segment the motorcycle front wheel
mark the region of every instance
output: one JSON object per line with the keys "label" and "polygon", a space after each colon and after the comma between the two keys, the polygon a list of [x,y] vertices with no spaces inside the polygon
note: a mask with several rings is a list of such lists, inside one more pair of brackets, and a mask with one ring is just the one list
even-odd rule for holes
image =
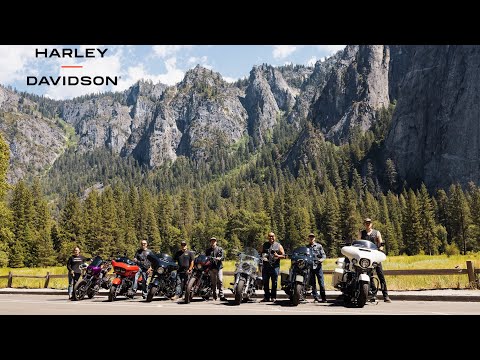
{"label": "motorcycle front wheel", "polygon": [[303,287],[302,284],[298,283],[295,284],[293,295],[292,298],[292,305],[297,307],[300,301],[302,290]]}
{"label": "motorcycle front wheel", "polygon": [[186,289],[185,294],[184,300],[186,304],[190,303],[191,300],[193,296],[192,292],[196,279],[193,275],[188,282]]}
{"label": "motorcycle front wheel", "polygon": [[87,292],[87,282],[84,280],[80,280],[82,281],[79,281],[75,284],[74,289],[73,296],[74,300],[83,300]]}
{"label": "motorcycle front wheel", "polygon": [[359,308],[363,308],[366,303],[368,295],[369,285],[369,283],[367,282],[361,282],[359,292],[360,290],[359,296],[357,302],[357,304]]}
{"label": "motorcycle front wheel", "polygon": [[239,280],[236,287],[235,293],[235,297],[234,304],[236,305],[240,305],[242,301],[243,295],[243,291],[245,284],[245,280],[243,279],[239,279]]}
{"label": "motorcycle front wheel", "polygon": [[117,286],[113,285],[112,285],[110,289],[108,297],[108,301],[111,302],[115,300],[116,296],[116,292]]}
{"label": "motorcycle front wheel", "polygon": [[152,301],[154,296],[157,292],[158,291],[158,287],[152,286],[149,291],[146,298],[146,302],[150,302]]}

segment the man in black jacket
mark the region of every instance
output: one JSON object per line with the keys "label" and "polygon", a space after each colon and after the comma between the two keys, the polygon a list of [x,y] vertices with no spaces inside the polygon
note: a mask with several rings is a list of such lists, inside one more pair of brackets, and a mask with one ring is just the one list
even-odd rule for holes
{"label": "man in black jacket", "polygon": [[136,252],[133,261],[136,262],[140,269],[136,274],[134,282],[132,289],[133,294],[135,294],[137,290],[139,277],[142,275],[142,286],[143,288],[142,293],[142,297],[145,299],[147,295],[147,282],[149,271],[151,265],[149,260],[146,257],[153,252],[147,248],[148,244],[147,240],[141,240],[141,247]]}
{"label": "man in black jacket", "polygon": [[79,266],[87,260],[80,254],[80,250],[78,246],[74,248],[73,255],[69,257],[67,262],[68,276],[68,291],[69,299],[73,299],[73,291],[75,283],[79,280],[82,272]]}
{"label": "man in black jacket", "polygon": [[217,245],[217,240],[214,236],[210,240],[210,247],[205,251],[206,256],[210,256],[213,258],[212,262],[212,266],[210,269],[210,273],[212,288],[213,300],[217,300],[217,296],[216,291],[218,286],[218,295],[221,301],[226,301],[223,290],[223,268],[224,252],[222,248]]}

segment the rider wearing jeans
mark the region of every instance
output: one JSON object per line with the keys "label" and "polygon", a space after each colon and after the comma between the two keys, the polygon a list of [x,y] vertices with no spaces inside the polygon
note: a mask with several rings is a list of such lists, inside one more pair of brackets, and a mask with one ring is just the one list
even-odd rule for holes
{"label": "rider wearing jeans", "polygon": [[325,303],[327,302],[326,297],[324,281],[324,277],[322,268],[322,264],[326,257],[325,251],[323,249],[322,245],[315,242],[315,236],[312,232],[309,235],[309,244],[306,246],[313,250],[312,251],[314,258],[311,277],[312,293],[315,301],[320,302],[317,292],[316,285],[316,278],[319,284],[320,290],[321,302]]}
{"label": "rider wearing jeans", "polygon": [[175,301],[181,297],[186,284],[191,273],[193,268],[194,262],[194,252],[187,250],[187,245],[186,241],[181,241],[181,250],[177,251],[173,259],[178,262],[179,268],[177,274],[177,281],[176,294],[171,300]]}
{"label": "rider wearing jeans", "polygon": [[217,239],[213,236],[210,240],[211,245],[205,252],[206,256],[211,256],[216,260],[213,260],[211,269],[210,270],[210,274],[212,287],[212,291],[213,299],[216,301],[217,297],[216,291],[218,287],[218,295],[221,301],[226,301],[223,290],[223,267],[224,253],[222,248],[217,245]]}
{"label": "rider wearing jeans", "polygon": [[[370,241],[374,243],[380,251],[383,251],[383,242],[381,234],[378,230],[373,229],[372,219],[366,217],[364,220],[365,229],[360,232],[360,239]],[[379,279],[382,290],[384,301],[390,303],[391,299],[389,298],[388,293],[386,282],[383,272],[382,264],[379,263],[375,270]],[[374,289],[373,277],[372,276],[371,288]]]}
{"label": "rider wearing jeans", "polygon": [[75,247],[73,255],[69,257],[67,262],[68,276],[68,291],[69,299],[73,299],[73,292],[75,283],[79,280],[82,272],[79,266],[86,261],[85,257],[81,256],[79,247]]}
{"label": "rider wearing jeans", "polygon": [[142,275],[142,287],[143,289],[142,294],[143,298],[146,298],[147,292],[147,286],[148,270],[150,267],[150,262],[146,257],[153,252],[147,248],[148,244],[146,240],[141,240],[141,248],[136,251],[135,256],[133,261],[136,262],[140,269],[135,275],[134,283],[132,289],[133,294],[135,294],[137,290],[139,277]]}
{"label": "rider wearing jeans", "polygon": [[[262,254],[265,254],[266,260],[264,260],[262,270],[262,276],[264,288],[264,299],[260,302],[276,301],[276,297],[278,276],[280,271],[280,259],[285,258],[283,246],[280,243],[276,242],[275,235],[272,231],[268,235],[269,241],[264,243],[262,249],[260,250]],[[272,288],[270,293],[269,282],[271,278],[272,282]]]}

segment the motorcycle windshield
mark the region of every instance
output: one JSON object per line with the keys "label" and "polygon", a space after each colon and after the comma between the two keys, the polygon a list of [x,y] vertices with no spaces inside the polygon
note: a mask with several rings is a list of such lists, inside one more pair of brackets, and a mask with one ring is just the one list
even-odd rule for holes
{"label": "motorcycle windshield", "polygon": [[126,257],[119,257],[114,261],[121,262],[122,262],[128,265],[135,265],[137,264],[128,258]]}
{"label": "motorcycle windshield", "polygon": [[160,261],[159,257],[152,252],[147,255],[147,260],[150,261],[151,264],[153,269],[157,269],[159,267]]}
{"label": "motorcycle windshield", "polygon": [[313,254],[310,248],[303,246],[304,247],[299,247],[293,250],[292,257],[291,255],[291,260],[294,262],[299,259],[301,259],[305,260],[309,262],[313,261]]}
{"label": "motorcycle windshield", "polygon": [[253,248],[247,247],[248,248],[244,248],[243,253],[242,251],[239,255],[239,259],[240,261],[243,259],[248,258],[252,258],[258,261],[259,261],[260,257],[260,256],[257,250]]}
{"label": "motorcycle windshield", "polygon": [[354,240],[351,246],[373,250],[377,250],[378,249],[376,245],[372,242],[367,240]]}
{"label": "motorcycle windshield", "polygon": [[92,260],[90,264],[91,267],[98,267],[102,264],[103,260],[100,256],[95,256]]}
{"label": "motorcycle windshield", "polygon": [[250,274],[256,272],[258,265],[260,261],[260,257],[258,251],[253,248],[245,248],[238,256],[238,260],[236,270],[236,272],[241,272]]}

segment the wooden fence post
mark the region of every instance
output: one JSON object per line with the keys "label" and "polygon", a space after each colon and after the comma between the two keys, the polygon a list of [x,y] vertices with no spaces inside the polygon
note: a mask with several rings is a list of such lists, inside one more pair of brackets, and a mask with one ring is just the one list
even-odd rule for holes
{"label": "wooden fence post", "polygon": [[7,287],[10,288],[12,287],[12,281],[13,275],[11,271],[10,271],[8,275]]}
{"label": "wooden fence post", "polygon": [[48,288],[50,278],[50,274],[51,273],[47,272],[46,278],[44,286],[44,288]]}
{"label": "wooden fence post", "polygon": [[469,260],[470,261],[466,261],[468,277],[469,283],[471,287],[475,287],[476,283],[474,267],[473,262]]}

